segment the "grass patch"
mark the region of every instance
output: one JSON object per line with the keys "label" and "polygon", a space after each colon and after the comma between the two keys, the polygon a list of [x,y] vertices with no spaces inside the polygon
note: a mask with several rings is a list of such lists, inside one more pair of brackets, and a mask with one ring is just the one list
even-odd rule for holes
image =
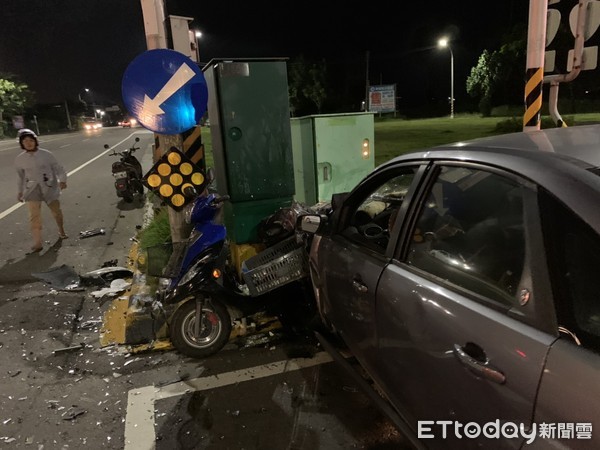
{"label": "grass patch", "polygon": [[206,168],[214,167],[214,161],[212,147],[212,142],[210,132],[210,127],[201,127],[201,133],[202,144],[204,145],[205,159]]}
{"label": "grass patch", "polygon": [[142,230],[139,235],[139,242],[142,249],[146,250],[151,247],[172,241],[171,240],[171,234],[169,216],[165,207],[160,209],[156,210],[154,217],[147,227]]}
{"label": "grass patch", "polygon": [[[453,120],[448,117],[440,118],[409,120],[395,119],[375,120],[375,165],[379,165],[399,155],[418,150],[446,144],[512,132],[522,131],[522,117],[505,118],[493,117],[484,118],[477,115],[465,115],[456,115]],[[582,125],[587,123],[600,122],[600,113],[592,114],[577,114],[564,117],[568,125]],[[550,128],[555,126],[549,117],[542,117],[542,128]]]}

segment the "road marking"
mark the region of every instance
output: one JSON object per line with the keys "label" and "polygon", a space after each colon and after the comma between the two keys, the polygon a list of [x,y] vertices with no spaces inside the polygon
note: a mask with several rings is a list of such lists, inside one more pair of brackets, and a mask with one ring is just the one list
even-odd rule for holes
{"label": "road marking", "polygon": [[290,372],[331,362],[332,358],[325,352],[319,352],[311,359],[303,358],[290,359],[216,375],[179,382],[159,388],[151,386],[133,389],[128,392],[128,402],[125,421],[124,450],[154,450],[156,437],[155,430],[155,421],[154,410],[156,401],[186,394],[192,391],[198,391],[212,389]]}
{"label": "road marking", "polygon": [[73,145],[71,144],[66,144],[61,146],[58,148],[63,148]]}
{"label": "road marking", "polygon": [[[120,145],[136,134],[148,134],[148,132],[134,132],[124,139],[116,144],[85,163],[76,168],[67,174],[68,177],[76,173],[85,167],[103,156],[110,151],[116,147]],[[0,220],[7,216],[21,207],[25,203],[17,203],[6,210],[0,213]]]}

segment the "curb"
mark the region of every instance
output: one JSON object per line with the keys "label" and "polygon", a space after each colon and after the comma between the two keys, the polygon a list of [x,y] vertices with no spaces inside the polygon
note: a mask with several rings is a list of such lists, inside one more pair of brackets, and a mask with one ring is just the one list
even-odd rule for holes
{"label": "curb", "polygon": [[[132,345],[131,352],[137,352],[153,350],[169,350],[173,348],[168,337],[166,326],[166,318],[160,309],[156,308],[154,292],[155,288],[147,283],[146,275],[141,269],[145,264],[145,254],[141,251],[138,241],[134,239],[127,256],[128,267],[133,273],[130,288],[123,294],[113,300],[103,316],[103,322],[100,332],[100,343],[102,347],[112,345]],[[152,219],[153,215],[153,205],[146,196],[143,230]]]}

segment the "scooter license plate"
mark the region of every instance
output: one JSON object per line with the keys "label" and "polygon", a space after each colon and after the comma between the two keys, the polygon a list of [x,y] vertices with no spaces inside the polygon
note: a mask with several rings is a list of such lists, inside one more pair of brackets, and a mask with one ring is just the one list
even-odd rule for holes
{"label": "scooter license plate", "polygon": [[119,178],[127,178],[127,173],[126,171],[122,171],[120,172],[115,172],[114,171],[113,176],[118,179]]}

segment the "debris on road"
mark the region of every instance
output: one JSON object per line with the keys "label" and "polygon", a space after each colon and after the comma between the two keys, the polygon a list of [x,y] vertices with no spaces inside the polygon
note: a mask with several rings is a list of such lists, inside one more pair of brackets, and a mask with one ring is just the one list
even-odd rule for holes
{"label": "debris on road", "polygon": [[91,271],[81,276],[83,282],[87,284],[108,286],[113,280],[118,279],[131,278],[133,275],[133,271],[124,267],[116,266],[111,266],[109,267],[103,267],[99,269]]}
{"label": "debris on road", "polygon": [[103,289],[91,292],[91,295],[95,298],[100,299],[105,296],[115,296],[129,288],[131,285],[131,283],[126,281],[123,279],[116,279],[111,282],[110,287],[104,288]]}
{"label": "debris on road", "polygon": [[105,233],[105,229],[103,228],[97,228],[93,229],[84,231],[80,231],[79,236],[80,239],[88,238],[93,236],[100,235],[104,235]]}
{"label": "debris on road", "polygon": [[78,350],[82,349],[86,346],[85,345],[84,343],[80,343],[80,344],[68,347],[66,347],[54,350],[53,353],[55,355],[62,353]]}
{"label": "debris on road", "polygon": [[93,320],[88,320],[80,324],[79,327],[80,330],[92,329],[102,324],[102,320],[100,319],[95,319]]}
{"label": "debris on road", "polygon": [[59,290],[67,290],[71,291],[78,290],[83,290],[80,286],[80,278],[73,268],[64,264],[58,267],[45,272],[31,273],[32,276],[46,282]]}
{"label": "debris on road", "polygon": [[86,413],[87,411],[86,409],[74,407],[70,407],[64,414],[63,412],[63,420],[73,420],[77,417]]}

